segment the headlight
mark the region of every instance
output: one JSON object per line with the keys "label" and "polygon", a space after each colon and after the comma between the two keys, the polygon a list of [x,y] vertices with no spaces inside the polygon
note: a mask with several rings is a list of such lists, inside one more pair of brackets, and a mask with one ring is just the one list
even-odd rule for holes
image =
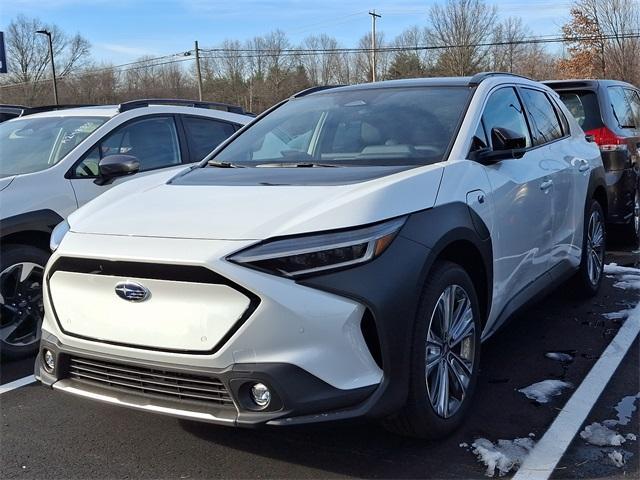
{"label": "headlight", "polygon": [[228,257],[227,260],[270,273],[291,277],[297,277],[324,271],[342,268],[370,261],[383,253],[393,240],[400,229],[405,224],[406,217],[400,217],[392,220],[365,227],[343,231],[307,235],[267,241],[236,253]]}
{"label": "headlight", "polygon": [[50,248],[53,253],[59,246],[62,240],[70,228],[68,223],[65,219],[55,227],[52,232],[50,239]]}

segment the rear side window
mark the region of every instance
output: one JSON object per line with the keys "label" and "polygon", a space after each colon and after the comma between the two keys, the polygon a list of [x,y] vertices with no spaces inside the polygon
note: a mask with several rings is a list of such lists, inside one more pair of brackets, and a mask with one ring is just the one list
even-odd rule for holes
{"label": "rear side window", "polygon": [[531,147],[531,140],[522,105],[514,89],[510,87],[506,88],[502,88],[491,94],[489,99],[486,104],[482,119],[489,136],[494,128],[506,128],[525,137],[527,141],[526,146]]}
{"label": "rear side window", "polygon": [[523,100],[531,118],[532,122],[531,129],[532,127],[533,142],[536,146],[546,144],[563,136],[562,129],[554,108],[546,94],[542,91],[525,88],[521,90],[523,96]]}
{"label": "rear side window", "polygon": [[609,96],[611,101],[611,105],[616,120],[620,128],[635,128],[636,121],[630,104],[623,88],[621,87],[609,87]]}
{"label": "rear side window", "polygon": [[183,118],[183,123],[185,128],[193,161],[200,161],[212,151],[223,141],[229,137],[235,132],[235,128],[232,124],[216,120],[196,117],[187,116]]}
{"label": "rear side window", "polygon": [[637,91],[630,89],[625,89],[625,91],[635,119],[635,125],[637,129],[640,125],[640,95]]}
{"label": "rear side window", "polygon": [[597,98],[595,92],[588,90],[579,90],[575,91],[566,91],[558,92],[562,101],[581,127],[586,131],[602,127],[603,125]]}

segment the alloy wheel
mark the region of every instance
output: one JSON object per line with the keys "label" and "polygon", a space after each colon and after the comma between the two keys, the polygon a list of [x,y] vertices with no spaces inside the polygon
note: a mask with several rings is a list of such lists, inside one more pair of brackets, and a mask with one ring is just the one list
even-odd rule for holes
{"label": "alloy wheel", "polygon": [[640,187],[637,188],[635,193],[634,208],[634,217],[633,217],[635,233],[636,233],[636,237],[640,237]]}
{"label": "alloy wheel", "polygon": [[6,345],[21,347],[32,345],[40,339],[40,328],[44,313],[42,287],[44,268],[34,263],[28,262],[22,262],[7,267],[0,274],[0,340]]}
{"label": "alloy wheel", "polygon": [[597,285],[601,278],[604,262],[604,225],[602,217],[599,211],[595,210],[591,213],[589,220],[587,235],[587,269],[589,280],[593,285]]}
{"label": "alloy wheel", "polygon": [[440,295],[432,313],[427,333],[426,346],[425,378],[429,400],[436,414],[443,418],[449,418],[457,412],[465,399],[475,367],[474,363],[476,346],[475,321],[470,297],[464,289],[458,285],[449,285]]}

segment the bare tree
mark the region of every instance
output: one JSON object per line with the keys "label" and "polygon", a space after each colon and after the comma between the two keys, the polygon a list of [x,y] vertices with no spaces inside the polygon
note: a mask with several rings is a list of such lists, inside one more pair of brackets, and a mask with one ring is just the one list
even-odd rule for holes
{"label": "bare tree", "polygon": [[78,34],[71,38],[55,25],[48,25],[35,18],[30,18],[20,15],[8,25],[6,36],[8,68],[9,72],[7,80],[12,83],[24,83],[23,93],[25,102],[30,103],[35,102],[42,87],[38,82],[50,76],[50,60],[47,40],[44,36],[35,34],[37,30],[47,29],[51,33],[53,46],[53,50],[58,76],[63,77],[78,71],[84,67],[89,60],[90,52],[90,43]]}
{"label": "bare tree", "polygon": [[429,36],[431,43],[436,46],[449,47],[441,51],[437,63],[440,73],[448,75],[458,75],[462,76],[475,73],[483,68],[488,63],[489,48],[479,45],[489,42],[496,22],[497,10],[495,6],[489,6],[482,0],[448,0],[444,5],[436,4],[430,9],[429,17],[430,21]]}
{"label": "bare tree", "polygon": [[493,33],[493,43],[495,43],[491,50],[491,56],[492,70],[497,71],[516,72],[527,52],[528,45],[522,43],[527,37],[531,35],[529,29],[524,26],[521,18],[517,17],[508,17],[502,22],[497,24]]}

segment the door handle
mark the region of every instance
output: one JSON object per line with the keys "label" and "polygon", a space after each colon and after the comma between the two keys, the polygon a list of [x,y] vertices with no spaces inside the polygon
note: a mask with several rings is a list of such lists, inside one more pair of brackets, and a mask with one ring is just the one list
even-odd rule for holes
{"label": "door handle", "polygon": [[553,180],[546,180],[540,184],[540,189],[543,191],[547,191],[553,184]]}
{"label": "door handle", "polygon": [[589,170],[590,168],[589,162],[583,159],[580,159],[578,163],[580,163],[579,164],[578,168],[579,172],[583,173]]}

